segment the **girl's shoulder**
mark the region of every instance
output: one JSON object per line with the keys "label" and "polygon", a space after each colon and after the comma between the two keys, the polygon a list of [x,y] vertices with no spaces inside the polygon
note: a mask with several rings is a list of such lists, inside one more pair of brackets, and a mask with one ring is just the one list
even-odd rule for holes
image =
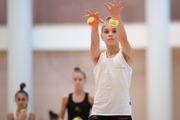
{"label": "girl's shoulder", "polygon": [[35,114],[31,112],[29,114],[29,119],[31,120],[35,120]]}
{"label": "girl's shoulder", "polygon": [[98,61],[101,57],[105,57],[106,55],[106,51],[101,51],[99,56]]}
{"label": "girl's shoulder", "polygon": [[68,99],[70,94],[66,94],[61,98],[65,99]]}
{"label": "girl's shoulder", "polygon": [[8,112],[7,119],[8,120],[13,120],[14,114],[13,112],[9,113]]}
{"label": "girl's shoulder", "polygon": [[88,98],[93,98],[95,97],[91,94],[89,93],[85,93],[88,94]]}
{"label": "girl's shoulder", "polygon": [[88,94],[88,100],[92,107],[93,104],[94,98],[94,96],[92,94]]}
{"label": "girl's shoulder", "polygon": [[67,103],[69,98],[69,94],[65,94],[62,98],[62,102]]}

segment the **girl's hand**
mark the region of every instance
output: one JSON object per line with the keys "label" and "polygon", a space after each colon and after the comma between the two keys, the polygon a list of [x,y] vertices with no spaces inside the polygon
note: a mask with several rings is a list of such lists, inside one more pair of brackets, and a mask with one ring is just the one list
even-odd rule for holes
{"label": "girl's hand", "polygon": [[100,22],[104,24],[104,21],[99,17],[99,13],[97,11],[96,13],[90,8],[87,10],[84,11],[88,14],[83,17],[86,18],[93,17],[98,21],[96,22]]}
{"label": "girl's hand", "polygon": [[25,120],[26,119],[26,115],[23,111],[23,113],[19,113],[17,120]]}
{"label": "girl's hand", "polygon": [[120,16],[120,14],[123,9],[123,7],[121,7],[122,2],[120,0],[118,4],[117,4],[115,0],[114,1],[113,3],[108,2],[104,3],[104,5],[112,16],[116,18],[119,18]]}

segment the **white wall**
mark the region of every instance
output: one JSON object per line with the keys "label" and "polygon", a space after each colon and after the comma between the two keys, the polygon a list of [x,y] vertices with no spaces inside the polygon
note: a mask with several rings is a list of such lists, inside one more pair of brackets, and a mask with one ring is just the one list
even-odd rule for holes
{"label": "white wall", "polygon": [[[83,50],[87,50],[89,49],[90,41],[90,30],[91,30],[89,26],[85,24],[56,24],[54,25],[40,25],[34,26],[32,31],[33,35],[32,37],[33,43],[33,49],[36,50]],[[129,41],[134,49],[142,49],[146,47],[147,45],[147,28],[145,23],[135,23],[133,24],[125,24],[125,28],[127,32]],[[170,24],[170,43],[172,47],[179,47],[180,45],[180,22],[174,22]],[[8,38],[7,27],[1,25],[0,28],[0,50],[6,50],[8,45]],[[102,43],[102,48],[106,48],[103,42]]]}

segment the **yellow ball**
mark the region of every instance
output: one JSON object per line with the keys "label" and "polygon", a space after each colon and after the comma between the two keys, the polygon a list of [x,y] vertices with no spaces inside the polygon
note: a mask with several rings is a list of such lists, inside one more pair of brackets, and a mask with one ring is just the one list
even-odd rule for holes
{"label": "yellow ball", "polygon": [[119,20],[115,18],[111,18],[109,21],[109,25],[113,26],[114,27],[118,26],[119,21],[117,21]]}
{"label": "yellow ball", "polygon": [[78,120],[80,119],[76,117],[74,118],[72,119],[74,120]]}
{"label": "yellow ball", "polygon": [[26,112],[26,108],[25,110],[24,108],[20,110],[20,113]]}

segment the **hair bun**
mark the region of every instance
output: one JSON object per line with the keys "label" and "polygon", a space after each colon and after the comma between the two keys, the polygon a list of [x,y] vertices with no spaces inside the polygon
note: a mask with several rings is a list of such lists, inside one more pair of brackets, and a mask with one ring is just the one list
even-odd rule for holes
{"label": "hair bun", "polygon": [[105,21],[109,22],[108,21],[112,18],[111,16],[107,16],[105,19]]}
{"label": "hair bun", "polygon": [[27,86],[26,85],[25,83],[21,83],[20,88],[20,90],[25,90],[23,89]]}
{"label": "hair bun", "polygon": [[74,70],[75,71],[80,71],[80,68],[79,67],[75,67]]}
{"label": "hair bun", "polygon": [[75,67],[74,70],[74,72],[78,72],[82,73],[82,74],[84,78],[85,79],[86,79],[86,75],[85,74],[79,67]]}

